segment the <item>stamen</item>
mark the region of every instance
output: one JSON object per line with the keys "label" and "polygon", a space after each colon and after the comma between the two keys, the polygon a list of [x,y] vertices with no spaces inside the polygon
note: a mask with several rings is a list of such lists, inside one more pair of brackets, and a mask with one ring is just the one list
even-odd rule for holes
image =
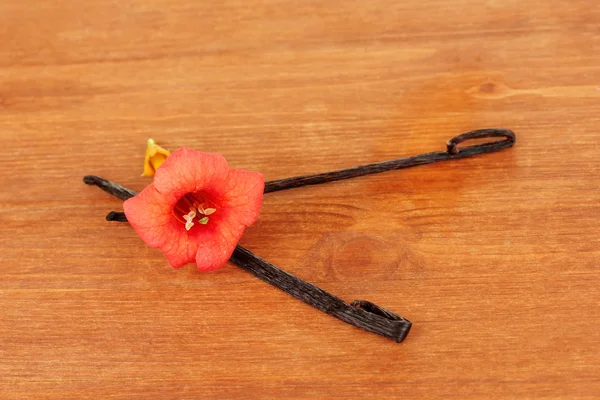
{"label": "stamen", "polygon": [[[213,214],[218,210],[213,207],[212,208],[210,203],[206,203],[204,199],[200,200],[196,198],[193,193],[189,193],[181,198],[179,203],[175,206],[174,215],[177,220],[185,224],[185,228],[189,231],[194,225],[193,219],[197,218],[199,223],[203,225],[208,224],[209,220],[208,216]],[[186,212],[186,207],[190,211]]]}
{"label": "stamen", "polygon": [[186,225],[185,223],[185,228],[188,232],[194,225],[194,224],[191,220],[187,220]]}
{"label": "stamen", "polygon": [[183,215],[183,218],[186,220],[185,227],[188,232],[194,225],[193,218],[196,217],[196,214],[193,208],[191,206],[188,214]]}

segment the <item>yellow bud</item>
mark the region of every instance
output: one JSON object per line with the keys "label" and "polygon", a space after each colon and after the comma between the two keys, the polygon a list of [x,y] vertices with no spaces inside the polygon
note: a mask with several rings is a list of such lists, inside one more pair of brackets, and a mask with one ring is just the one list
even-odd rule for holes
{"label": "yellow bud", "polygon": [[146,152],[145,153],[144,168],[142,176],[154,176],[155,172],[171,153],[167,150],[156,144],[153,139],[148,139],[147,144]]}

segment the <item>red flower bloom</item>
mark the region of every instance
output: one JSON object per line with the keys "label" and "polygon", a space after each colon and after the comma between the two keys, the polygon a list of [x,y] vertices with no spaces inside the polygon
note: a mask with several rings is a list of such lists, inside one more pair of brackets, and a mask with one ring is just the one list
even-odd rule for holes
{"label": "red flower bloom", "polygon": [[264,177],[259,173],[229,168],[226,160],[220,154],[200,152],[183,147],[171,154],[157,170],[153,183],[137,195],[124,203],[124,209],[128,220],[140,237],[150,246],[161,249],[172,267],[178,268],[187,263],[196,262],[200,271],[216,270],[228,261],[245,228],[256,222],[262,202],[264,189]]}

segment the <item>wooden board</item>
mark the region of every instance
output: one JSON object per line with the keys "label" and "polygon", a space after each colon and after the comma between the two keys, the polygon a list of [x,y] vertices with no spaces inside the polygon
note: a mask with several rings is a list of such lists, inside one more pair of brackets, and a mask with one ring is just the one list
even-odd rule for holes
{"label": "wooden board", "polygon": [[[600,226],[600,8],[596,1],[291,1],[89,0],[0,2],[0,180],[0,399],[48,398],[286,398],[293,399],[370,398],[596,398],[600,392],[599,310]],[[508,127],[518,134],[516,147],[490,155],[266,195],[260,220],[246,232],[241,243],[265,259],[345,299],[367,299],[411,319],[414,328],[402,345],[356,329],[317,311],[228,264],[214,273],[198,273],[193,265],[172,271],[159,251],[147,247],[127,224],[105,222],[107,211],[122,209],[119,201],[81,182],[83,174],[97,174],[140,191],[150,180],[140,177],[145,141],[150,137],[172,150],[184,146],[224,154],[231,166],[263,172],[267,179],[323,171],[444,149],[445,141],[458,133],[484,127]]]}

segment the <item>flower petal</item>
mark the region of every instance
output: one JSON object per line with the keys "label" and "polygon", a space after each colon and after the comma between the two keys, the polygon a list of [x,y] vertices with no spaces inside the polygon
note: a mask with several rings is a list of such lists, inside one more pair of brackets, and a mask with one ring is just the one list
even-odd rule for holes
{"label": "flower petal", "polygon": [[228,166],[227,162],[222,155],[215,153],[204,153],[184,147],[182,147],[171,154],[161,166],[157,170],[154,180],[154,184],[157,190],[166,196],[174,196],[177,200],[188,193],[192,193],[208,187],[211,183],[225,180],[228,173]]}
{"label": "flower petal", "polygon": [[156,144],[156,142],[152,139],[148,139],[144,162],[144,168],[142,176],[154,176],[157,168],[161,166],[169,155],[171,155],[169,151]]}
{"label": "flower petal", "polygon": [[175,221],[172,224],[178,224],[173,232],[170,234],[168,242],[161,247],[161,251],[163,252],[169,263],[174,268],[179,268],[189,263],[193,263],[195,260],[199,245],[197,241],[193,239],[183,227],[183,225]]}
{"label": "flower petal", "polygon": [[222,207],[226,208],[227,214],[238,222],[248,226],[253,224],[258,217],[263,200],[264,186],[264,178],[262,174],[244,170],[230,169],[225,182],[221,185],[215,186],[214,191],[218,193],[219,203]]}
{"label": "flower petal", "polygon": [[160,247],[169,239],[171,234],[175,228],[173,224],[172,212],[171,211],[174,205],[158,192],[152,184],[145,188],[142,192],[124,202],[124,210],[128,220],[134,229],[144,242],[155,248]]}
{"label": "flower petal", "polygon": [[217,269],[224,265],[228,261],[232,254],[244,231],[245,227],[243,224],[230,223],[226,220],[222,220],[216,225],[217,227],[212,234],[206,234],[207,231],[203,231],[204,235],[198,242],[197,254],[195,259],[199,271],[209,271]]}

